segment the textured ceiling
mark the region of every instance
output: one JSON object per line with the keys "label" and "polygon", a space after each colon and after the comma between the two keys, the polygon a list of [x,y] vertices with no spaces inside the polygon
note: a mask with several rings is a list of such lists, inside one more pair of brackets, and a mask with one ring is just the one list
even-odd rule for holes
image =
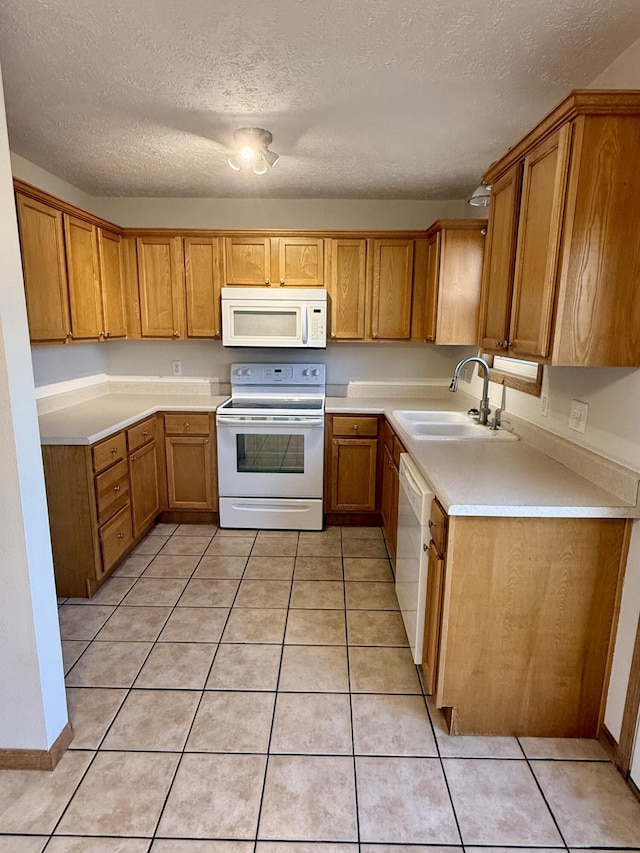
{"label": "textured ceiling", "polygon": [[[459,198],[470,193],[484,169],[573,88],[585,87],[640,35],[639,0],[235,0],[231,3],[208,0],[2,0],[0,7],[0,57],[4,82],[12,150],[93,195],[230,197],[237,196],[430,199]],[[274,134],[273,149],[282,155],[280,163],[265,177],[233,173],[226,164],[225,150],[236,127],[263,126]]]}

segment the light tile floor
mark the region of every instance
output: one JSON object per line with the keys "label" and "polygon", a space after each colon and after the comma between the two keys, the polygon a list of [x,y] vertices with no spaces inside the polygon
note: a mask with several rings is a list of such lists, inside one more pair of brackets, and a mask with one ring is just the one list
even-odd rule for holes
{"label": "light tile floor", "polygon": [[640,849],[640,806],[595,741],[447,736],[441,715],[424,696],[408,650],[382,534],[378,528],[330,528],[320,533],[218,531],[214,526],[158,525],[90,602],[67,599],[59,607],[70,717],[76,733],[72,746],[52,773],[0,771],[0,853],[324,853],[467,850]]}

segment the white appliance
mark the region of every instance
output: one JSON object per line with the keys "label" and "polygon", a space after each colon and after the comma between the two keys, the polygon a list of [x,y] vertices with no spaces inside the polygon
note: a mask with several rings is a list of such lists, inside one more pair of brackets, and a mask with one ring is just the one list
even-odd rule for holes
{"label": "white appliance", "polygon": [[321,364],[252,364],[233,364],[231,369],[232,397],[217,409],[218,478],[220,501],[220,527],[307,530],[321,530],[323,525],[323,506],[325,365]]}
{"label": "white appliance", "polygon": [[434,493],[407,453],[400,455],[399,477],[400,481],[398,509],[398,523],[396,557],[395,584],[396,593],[414,661],[417,665],[422,662],[428,564],[428,550],[431,537],[429,531],[430,512]]}
{"label": "white appliance", "polygon": [[222,287],[221,292],[222,314],[222,343],[227,346],[326,348],[327,310],[327,291],[319,288],[284,288]]}

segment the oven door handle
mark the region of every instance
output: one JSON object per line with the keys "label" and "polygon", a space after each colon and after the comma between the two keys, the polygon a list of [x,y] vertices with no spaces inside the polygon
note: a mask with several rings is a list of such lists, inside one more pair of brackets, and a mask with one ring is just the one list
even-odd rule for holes
{"label": "oven door handle", "polygon": [[304,305],[303,314],[303,321],[302,340],[302,344],[305,345],[308,343],[309,311],[309,307]]}
{"label": "oven door handle", "polygon": [[279,418],[277,420],[273,419],[260,418],[254,420],[249,417],[243,418],[228,417],[223,415],[218,417],[217,421],[220,426],[258,426],[262,425],[269,426],[297,426],[302,428],[309,427],[323,426],[324,422],[323,418],[306,418],[303,420],[286,420]]}

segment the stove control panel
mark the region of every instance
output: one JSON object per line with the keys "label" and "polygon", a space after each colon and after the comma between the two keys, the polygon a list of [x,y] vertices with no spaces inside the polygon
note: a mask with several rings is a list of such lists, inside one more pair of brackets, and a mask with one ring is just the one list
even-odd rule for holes
{"label": "stove control panel", "polygon": [[247,364],[231,364],[231,385],[273,386],[278,385],[325,386],[326,372],[325,365],[316,363],[284,364],[277,363],[271,364],[251,363]]}

